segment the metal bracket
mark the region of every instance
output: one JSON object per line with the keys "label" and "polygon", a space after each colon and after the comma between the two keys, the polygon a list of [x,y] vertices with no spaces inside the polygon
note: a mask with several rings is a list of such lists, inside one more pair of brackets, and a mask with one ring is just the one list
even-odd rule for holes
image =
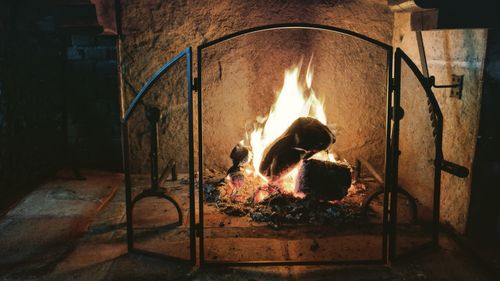
{"label": "metal bracket", "polygon": [[194,77],[193,80],[192,90],[198,92],[198,86],[197,88],[198,82],[198,77]]}
{"label": "metal bracket", "polygon": [[195,233],[196,237],[201,237],[202,233],[201,229],[201,225],[198,223],[196,223],[194,229],[195,229]]}
{"label": "metal bracket", "polygon": [[448,173],[456,176],[462,178],[466,178],[469,174],[469,169],[463,166],[444,160],[443,159],[441,165],[440,169]]}
{"label": "metal bracket", "polygon": [[391,107],[389,114],[390,119],[394,120],[394,121],[403,119],[405,112],[403,108],[402,107],[398,107],[398,109],[396,111],[396,116],[394,116],[394,107]]}
{"label": "metal bracket", "polygon": [[458,75],[452,74],[452,84],[448,85],[436,85],[435,82],[435,77],[433,76],[429,77],[429,80],[432,87],[437,88],[451,88],[450,98],[451,97],[461,99],[462,95],[463,85],[463,75]]}
{"label": "metal bracket", "polygon": [[423,39],[421,31],[416,31],[416,36],[419,53],[420,58],[422,66],[422,70],[424,77],[428,77],[429,85],[435,88],[451,88],[450,97],[454,97],[460,99],[461,99],[462,95],[463,83],[463,75],[456,75],[452,74],[452,85],[435,85],[435,76],[429,76],[429,74]]}

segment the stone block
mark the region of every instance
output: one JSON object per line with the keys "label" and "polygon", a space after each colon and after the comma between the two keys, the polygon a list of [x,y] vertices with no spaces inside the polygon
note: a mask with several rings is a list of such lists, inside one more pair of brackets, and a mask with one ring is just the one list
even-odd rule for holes
{"label": "stone block", "polygon": [[105,60],[107,57],[107,50],[106,48],[96,47],[88,47],[84,48],[85,55],[85,59],[92,60]]}
{"label": "stone block", "polygon": [[115,36],[97,36],[96,39],[96,44],[99,46],[103,46],[114,47],[116,44],[116,40],[117,40]]}
{"label": "stone block", "polygon": [[112,60],[116,61],[117,59],[117,53],[116,48],[108,48],[107,57],[110,60]]}
{"label": "stone block", "polygon": [[66,55],[68,60],[82,60],[84,55],[82,50],[76,47],[71,47],[67,49],[67,55]]}
{"label": "stone block", "polygon": [[90,35],[72,35],[71,38],[72,45],[77,46],[87,46],[94,45],[95,43],[95,37]]}
{"label": "stone block", "polygon": [[96,72],[100,75],[111,75],[116,74],[117,70],[117,68],[116,61],[101,61],[103,62],[98,62],[95,64],[95,68]]}
{"label": "stone block", "polygon": [[87,61],[75,61],[71,62],[71,67],[73,71],[82,73],[86,73],[93,72],[94,70],[94,63]]}

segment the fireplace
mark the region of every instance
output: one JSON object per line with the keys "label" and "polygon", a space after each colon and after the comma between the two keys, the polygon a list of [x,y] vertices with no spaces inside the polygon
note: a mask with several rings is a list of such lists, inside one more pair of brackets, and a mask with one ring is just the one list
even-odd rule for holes
{"label": "fireplace", "polygon": [[[444,160],[442,153],[442,116],[432,90],[432,79],[425,77],[403,52],[377,40],[356,32],[331,26],[301,23],[289,23],[260,26],[236,32],[197,46],[196,77],[192,77],[192,51],[189,47],[158,69],[129,103],[122,122],[127,199],[127,226],[129,250],[201,264],[250,265],[384,263],[414,250],[438,244],[440,174],[442,170],[460,176],[467,176],[462,167]],[[161,211],[166,213],[164,221],[148,221],[148,212]],[[408,98],[407,89],[420,89],[419,98]],[[411,177],[412,169],[424,170],[427,177]],[[421,121],[428,125],[422,132],[411,129]],[[414,144],[415,132],[422,141]],[[402,83],[401,76],[413,78]],[[401,158],[405,166],[397,164]]]}

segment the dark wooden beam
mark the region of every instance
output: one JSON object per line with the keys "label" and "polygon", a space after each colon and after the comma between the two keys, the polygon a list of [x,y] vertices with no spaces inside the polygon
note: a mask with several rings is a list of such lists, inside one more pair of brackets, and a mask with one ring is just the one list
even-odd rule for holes
{"label": "dark wooden beam", "polygon": [[482,0],[471,1],[457,0],[388,0],[388,4],[393,12],[406,12],[411,13],[411,28],[415,31],[450,29],[492,28],[500,28],[500,20],[498,20],[498,10],[494,1]]}

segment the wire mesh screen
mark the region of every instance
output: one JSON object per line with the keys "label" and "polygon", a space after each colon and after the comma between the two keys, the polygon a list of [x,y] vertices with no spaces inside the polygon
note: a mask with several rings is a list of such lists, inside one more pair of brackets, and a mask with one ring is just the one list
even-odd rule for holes
{"label": "wire mesh screen", "polygon": [[[284,29],[249,34],[203,49],[201,78],[202,136],[202,164],[204,196],[202,217],[205,258],[207,262],[286,261],[304,262],[382,260],[382,241],[383,192],[372,201],[367,212],[362,214],[363,201],[370,193],[383,189],[384,184],[375,178],[383,178],[386,136],[388,50],[346,34],[300,29]],[[359,158],[369,165],[370,169],[361,168],[356,179],[346,186],[347,196],[334,199],[281,195],[267,189],[263,199],[258,197],[264,185],[256,174],[259,164],[252,163],[236,167],[231,155],[240,146],[249,147],[255,160],[259,155],[252,137],[263,137],[258,130],[264,128],[267,122],[273,122],[270,112],[282,106],[284,115],[290,115],[298,106],[293,101],[304,102],[298,108],[309,107],[308,115],[299,110],[297,115],[279,125],[290,126],[297,118],[307,116],[321,121],[336,137],[335,143],[325,151],[339,162],[347,163],[352,174]],[[235,187],[231,169],[240,169],[243,184]],[[334,181],[318,179],[329,191],[334,188]],[[291,95],[280,98],[282,94],[291,89]],[[286,104],[279,106],[280,100]]]}
{"label": "wire mesh screen", "polygon": [[137,104],[128,119],[128,150],[132,200],[128,202],[133,208],[131,213],[133,246],[134,250],[157,254],[184,260],[189,260],[191,256],[190,247],[190,201],[189,156],[189,135],[190,131],[189,120],[190,61],[184,52],[181,57],[177,57],[168,67],[163,66],[146,84],[140,93],[141,97],[130,101],[130,104]]}
{"label": "wire mesh screen", "polygon": [[[434,196],[434,177],[435,169],[434,164],[436,153],[435,139],[433,135],[433,123],[430,116],[432,112],[426,92],[415,74],[403,59],[401,67],[401,106],[404,110],[404,117],[400,120],[399,151],[400,149],[398,178],[399,186],[397,212],[397,245],[396,252],[398,256],[415,249],[432,241],[432,227]],[[409,194],[404,194],[405,190]]]}

